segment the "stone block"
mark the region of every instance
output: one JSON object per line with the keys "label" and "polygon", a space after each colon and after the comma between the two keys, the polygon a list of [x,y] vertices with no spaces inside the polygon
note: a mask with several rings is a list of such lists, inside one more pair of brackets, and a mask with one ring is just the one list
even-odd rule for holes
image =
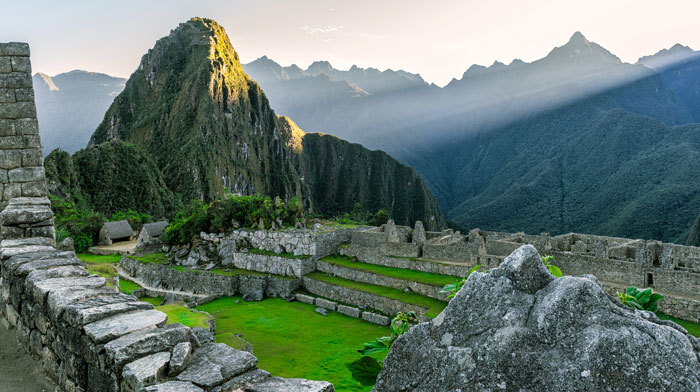
{"label": "stone block", "polygon": [[99,294],[91,297],[91,298],[71,303],[65,306],[62,318],[71,325],[75,327],[79,327],[119,314],[141,310],[148,310],[153,309],[152,305],[138,300],[133,296],[122,294],[113,293],[109,294]]}
{"label": "stone block", "polygon": [[292,392],[333,392],[334,388],[331,383],[324,381],[316,381],[301,379],[295,379],[276,377],[272,377],[265,381],[252,385],[244,390],[247,392],[277,392],[281,391]]}
{"label": "stone block", "polygon": [[369,322],[380,325],[389,325],[390,321],[388,317],[371,312],[364,311],[363,313],[362,311],[362,319]]}
{"label": "stone block", "polygon": [[175,376],[185,369],[189,363],[191,359],[192,347],[191,343],[187,342],[183,342],[178,344],[173,348],[171,360],[170,361],[169,371],[168,373],[170,377]]}
{"label": "stone block", "polygon": [[13,119],[23,118],[28,117],[36,117],[36,111],[35,106],[33,102],[15,102],[13,103],[5,103],[0,106],[0,118]]}
{"label": "stone block", "polygon": [[21,183],[21,196],[26,197],[37,197],[44,196],[48,193],[47,186],[45,181],[37,181],[31,182]]}
{"label": "stone block", "polygon": [[359,318],[361,314],[361,310],[357,308],[349,306],[339,304],[337,308],[338,312],[352,317]]}
{"label": "stone block", "polygon": [[32,88],[32,81],[30,73],[16,72],[11,73],[5,73],[7,74],[0,73],[0,88],[8,88],[12,89],[23,88]]}
{"label": "stone block", "polygon": [[314,304],[315,299],[314,297],[302,294],[295,294],[295,297],[297,301],[308,304]]}
{"label": "stone block", "polygon": [[3,200],[9,201],[10,199],[15,198],[21,196],[21,185],[19,184],[4,184],[3,188],[2,199]]}
{"label": "stone block", "polygon": [[15,89],[15,98],[16,102],[33,102],[35,101],[35,97],[34,90],[30,88],[17,88],[19,89]]}
{"label": "stone block", "polygon": [[31,73],[31,67],[30,58],[25,56],[11,56],[12,72],[22,72]]}
{"label": "stone block", "polygon": [[[18,149],[27,148],[27,141],[25,137],[15,135],[13,136],[6,136],[0,137],[0,149],[6,150],[7,149]],[[3,151],[4,154],[8,151]]]}
{"label": "stone block", "polygon": [[150,386],[145,389],[146,392],[204,392],[204,390],[189,382],[175,381],[171,381],[164,383]]}
{"label": "stone block", "polygon": [[201,386],[209,388],[220,384],[233,377],[237,376],[255,368],[258,359],[249,352],[236,350],[222,343],[213,343],[201,347],[195,352],[189,365],[184,371],[177,376],[177,380],[182,381],[189,381]]}
{"label": "stone block", "polygon": [[24,135],[24,144],[25,148],[41,148],[41,143],[39,135]]}
{"label": "stone block", "polygon": [[[13,169],[22,166],[22,150],[4,150],[0,156],[0,168],[5,169]],[[5,138],[4,137],[0,137],[0,145]],[[14,136],[11,137],[14,138]]]}
{"label": "stone block", "polygon": [[15,94],[15,90],[14,89],[4,88],[0,88],[0,104],[11,103],[15,103],[16,101]]}
{"label": "stone block", "polygon": [[132,332],[154,326],[163,326],[167,320],[167,314],[153,309],[137,312],[120,314],[88,324],[84,328],[86,335],[91,339],[97,343],[103,343],[117,338]]}
{"label": "stone block", "polygon": [[[5,169],[0,169],[0,183],[7,183],[9,182],[8,177],[8,171]],[[1,194],[1,190],[0,188],[0,192]]]}
{"label": "stone block", "polygon": [[233,378],[219,387],[214,388],[211,392],[218,392],[241,391],[245,390],[248,386],[262,382],[270,377],[270,373],[261,369],[254,369]]}
{"label": "stone block", "polygon": [[9,183],[15,183],[36,182],[45,180],[44,174],[44,170],[43,166],[35,166],[31,167],[22,167],[10,170],[8,173]]}
{"label": "stone block", "polygon": [[15,130],[17,135],[38,135],[39,131],[38,122],[36,118],[22,118],[15,120]]}
{"label": "stone block", "polygon": [[0,43],[0,56],[30,56],[30,51],[28,43],[14,42],[10,42],[8,43]]}
{"label": "stone block", "polygon": [[333,301],[328,300],[321,298],[316,298],[315,301],[315,305],[316,305],[322,308],[330,310],[336,310],[337,306],[337,303]]}
{"label": "stone block", "polygon": [[[90,288],[97,288],[104,287],[106,282],[103,277],[91,277],[69,278],[61,278],[49,279],[31,284],[26,287],[31,291],[33,299],[38,303],[42,305],[45,304],[48,294],[53,291],[64,288],[76,289],[81,287]],[[27,266],[26,264],[21,267]]]}
{"label": "stone block", "polygon": [[190,329],[180,324],[169,324],[162,328],[134,332],[123,336],[104,345],[107,360],[117,366],[124,363],[129,362],[138,357],[166,350],[182,342],[190,342]]}
{"label": "stone block", "polygon": [[166,351],[147,356],[134,361],[124,366],[122,373],[122,392],[133,392],[142,391],[147,386],[162,381],[165,377],[170,359],[170,353]]}
{"label": "stone block", "polygon": [[0,137],[7,136],[14,136],[15,134],[15,124],[14,120],[4,119],[0,119]]}
{"label": "stone block", "polygon": [[12,72],[12,70],[11,57],[5,56],[0,56],[0,73],[8,73]]}

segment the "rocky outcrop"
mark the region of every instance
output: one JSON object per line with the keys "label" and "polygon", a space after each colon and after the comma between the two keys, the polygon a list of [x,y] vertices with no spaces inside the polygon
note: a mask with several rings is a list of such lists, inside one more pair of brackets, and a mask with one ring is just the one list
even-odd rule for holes
{"label": "rocky outcrop", "polygon": [[417,325],[394,343],[373,392],[425,391],[700,391],[700,342],[674,323],[659,320],[653,313],[632,310],[621,305],[606,294],[597,279],[591,275],[555,278],[544,267],[535,248],[526,244],[516,250],[497,268],[488,273],[473,273],[445,310],[434,320]]}

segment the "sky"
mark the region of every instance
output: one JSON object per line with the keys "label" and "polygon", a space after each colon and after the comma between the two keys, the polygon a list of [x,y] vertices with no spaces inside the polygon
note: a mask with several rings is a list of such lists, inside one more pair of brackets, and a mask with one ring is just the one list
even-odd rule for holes
{"label": "sky", "polygon": [[212,18],[224,26],[243,64],[265,55],[283,65],[296,64],[304,68],[316,60],[327,60],[338,69],[347,69],[354,64],[363,67],[399,69],[421,74],[426,81],[442,85],[460,76],[472,64],[490,65],[497,60],[508,64],[515,58],[531,61],[544,57],[553,47],[563,45],[575,31],[580,31],[590,40],[598,43],[627,62],[635,62],[638,58],[679,43],[700,50],[700,1],[596,0],[575,1],[561,0],[437,0],[425,1],[403,0],[294,0],[200,0],[196,1],[170,0],[68,1],[0,0],[0,42],[15,41],[30,42],[34,71],[53,75],[78,68],[127,78],[135,69],[144,53],[179,24],[195,16]]}

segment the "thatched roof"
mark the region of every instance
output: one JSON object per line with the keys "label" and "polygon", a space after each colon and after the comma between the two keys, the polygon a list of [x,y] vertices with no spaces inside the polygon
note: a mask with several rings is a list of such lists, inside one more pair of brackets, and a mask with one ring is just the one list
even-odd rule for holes
{"label": "thatched roof", "polygon": [[119,220],[121,221],[107,222],[103,225],[102,230],[108,238],[113,239],[123,238],[132,236],[134,234],[133,230],[129,224],[127,220]]}
{"label": "thatched roof", "polygon": [[155,222],[146,224],[142,227],[150,237],[158,237],[162,235],[164,231],[164,229],[168,226],[168,222],[166,221],[158,221],[160,222]]}

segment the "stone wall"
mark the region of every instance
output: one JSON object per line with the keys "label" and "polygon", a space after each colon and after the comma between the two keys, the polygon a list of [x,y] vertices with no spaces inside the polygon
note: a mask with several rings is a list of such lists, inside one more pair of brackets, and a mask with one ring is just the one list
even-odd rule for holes
{"label": "stone wall", "polygon": [[142,281],[151,287],[165,290],[186,292],[196,294],[200,294],[215,297],[241,295],[257,291],[266,296],[290,298],[293,296],[292,292],[301,286],[301,279],[273,275],[259,276],[241,274],[232,276],[199,270],[178,270],[169,265],[144,263],[124,256],[119,263],[120,267],[130,276]]}
{"label": "stone wall", "polygon": [[367,283],[402,290],[409,290],[414,293],[441,300],[445,300],[446,294],[440,294],[441,287],[434,286],[407,280],[394,278],[383,275],[376,274],[355,269],[347,268],[330,263],[319,261],[317,263],[318,270],[323,272],[332,276],[336,276],[354,281]]}
{"label": "stone wall", "polygon": [[[556,256],[555,264],[567,275],[593,274],[605,284],[619,286],[650,287],[666,296],[658,308],[663,312],[685,320],[700,321],[700,248],[650,241],[572,233],[553,237],[546,233],[536,235],[483,231],[475,229],[464,235],[447,230],[440,233],[428,232],[418,242],[415,235],[395,234],[410,232],[410,228],[401,226],[392,227],[392,221],[380,228],[373,228],[353,233],[351,244],[340,253],[356,257],[364,262],[400,268],[407,268],[430,272],[452,275],[456,273],[465,274],[471,266],[482,265],[489,269],[497,267],[508,255],[523,244],[533,245],[541,254]],[[417,258],[405,256],[409,253],[421,255]],[[443,267],[449,263],[460,263],[450,267]],[[422,224],[415,225],[422,230]]]}
{"label": "stone wall", "polygon": [[328,298],[341,303],[348,303],[355,304],[364,308],[373,309],[392,317],[400,312],[414,311],[417,315],[423,319],[427,309],[416,305],[409,305],[403,302],[393,299],[360,291],[350,289],[340,286],[338,286],[304,277],[303,282],[304,288],[311,293],[321,297]]}
{"label": "stone wall", "polygon": [[0,43],[0,149],[2,153],[0,157],[0,210],[4,209],[10,199],[23,196],[28,197],[44,196],[46,192],[46,184],[44,180],[43,158],[40,141],[32,83],[29,47],[26,43]]}

